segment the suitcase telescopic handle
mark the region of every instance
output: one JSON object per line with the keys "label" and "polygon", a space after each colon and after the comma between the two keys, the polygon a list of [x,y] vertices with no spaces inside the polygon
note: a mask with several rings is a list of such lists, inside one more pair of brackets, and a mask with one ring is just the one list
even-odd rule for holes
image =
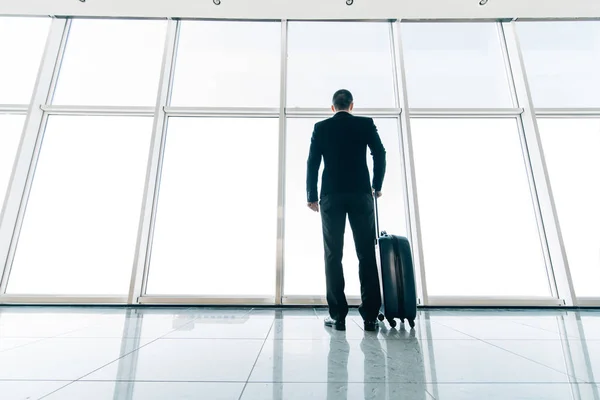
{"label": "suitcase telescopic handle", "polygon": [[380,234],[379,227],[379,217],[378,210],[379,212],[378,202],[377,191],[373,191],[374,202],[375,222],[376,237],[376,241],[377,241],[381,233]]}

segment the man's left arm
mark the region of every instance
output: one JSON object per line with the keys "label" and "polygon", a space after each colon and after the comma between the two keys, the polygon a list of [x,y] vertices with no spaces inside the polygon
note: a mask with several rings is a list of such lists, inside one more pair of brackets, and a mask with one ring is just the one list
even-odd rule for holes
{"label": "man's left arm", "polygon": [[318,138],[316,125],[311,138],[309,154],[307,162],[307,172],[306,185],[308,206],[314,211],[318,211],[318,174],[322,157],[322,150]]}

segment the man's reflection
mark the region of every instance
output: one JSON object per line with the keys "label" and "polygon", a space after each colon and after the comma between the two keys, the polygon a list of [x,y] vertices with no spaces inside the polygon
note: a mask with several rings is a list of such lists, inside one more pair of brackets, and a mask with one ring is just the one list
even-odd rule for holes
{"label": "man's reflection", "polygon": [[421,348],[413,329],[410,333],[405,330],[388,329],[382,325],[380,329],[379,336],[366,332],[361,342],[361,349],[364,355],[364,399],[386,399],[393,400],[401,398],[420,399],[427,399],[425,385],[398,383],[402,382],[412,382],[423,383],[425,379],[424,363]]}
{"label": "man's reflection", "polygon": [[346,338],[345,332],[327,330],[330,335],[330,340],[328,356],[327,375],[327,400],[346,400],[348,388],[347,386],[348,380],[348,361],[350,353],[350,346]]}

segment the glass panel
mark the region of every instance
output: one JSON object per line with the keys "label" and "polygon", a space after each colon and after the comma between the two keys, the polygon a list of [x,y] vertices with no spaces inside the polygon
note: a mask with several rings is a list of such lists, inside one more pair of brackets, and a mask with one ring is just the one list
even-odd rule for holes
{"label": "glass panel", "polygon": [[53,104],[64,105],[109,105],[132,106],[153,106],[156,100],[167,27],[167,21],[119,20],[99,19],[95,20],[75,19],[72,24]]}
{"label": "glass panel", "polygon": [[22,133],[25,117],[20,115],[0,115],[0,210],[5,199],[6,193],[12,172],[17,151]]}
{"label": "glass panel", "polygon": [[577,296],[600,297],[600,224],[600,157],[600,119],[540,119],[538,122],[549,175],[574,285]]}
{"label": "glass panel", "polygon": [[427,284],[430,295],[484,296],[551,296],[550,289],[526,171],[516,119],[412,119],[412,128],[417,185],[420,210]]}
{"label": "glass panel", "polygon": [[288,107],[330,107],[333,94],[339,89],[349,89],[353,94],[358,108],[396,107],[393,75],[390,27],[389,23],[345,22],[290,22],[288,37]]}
{"label": "glass panel", "polygon": [[464,107],[479,108],[513,107],[508,78],[496,23],[403,23],[401,27],[410,107],[420,108],[435,107],[460,108]]}
{"label": "glass panel", "polygon": [[245,296],[256,295],[273,296],[275,287],[277,228],[278,148],[278,119],[220,118],[170,118],[168,131],[147,293],[162,295],[210,295]]}
{"label": "glass panel", "polygon": [[0,17],[0,53],[2,57],[0,64],[0,104],[29,104],[30,102],[40,63],[44,50],[51,20],[50,18]]}
{"label": "glass panel", "polygon": [[74,117],[54,116],[49,119],[24,220],[7,292],[11,294],[123,295],[128,293],[135,248],[153,118],[133,117]]}
{"label": "glass panel", "polygon": [[279,107],[281,55],[281,23],[209,21],[182,21],[181,26],[172,100],[173,106],[238,107]]}
{"label": "glass panel", "polygon": [[600,107],[600,74],[600,21],[554,21],[552,22],[525,22],[517,24],[518,32],[533,100],[536,107],[560,108],[569,107]]}
{"label": "glass panel", "polygon": [[[285,221],[285,295],[325,295],[324,251],[320,216],[306,208],[306,163],[313,127],[317,120],[307,119],[289,119],[287,125],[286,194]],[[393,234],[406,235],[406,227],[404,189],[398,130],[398,123],[396,119],[376,119],[375,123],[387,153],[387,169],[382,191],[385,195],[379,200],[381,229]],[[344,266],[346,286],[346,295],[355,296],[360,295],[360,287],[358,275],[358,260],[356,255],[350,226],[347,222],[344,244]],[[372,178],[372,158],[368,152],[367,157]],[[323,163],[319,175],[319,187],[323,168]]]}

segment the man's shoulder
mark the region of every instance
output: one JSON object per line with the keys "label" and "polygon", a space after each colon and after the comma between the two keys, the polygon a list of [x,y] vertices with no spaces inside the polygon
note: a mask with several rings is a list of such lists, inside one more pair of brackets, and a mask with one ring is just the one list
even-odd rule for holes
{"label": "man's shoulder", "polygon": [[365,116],[353,116],[357,122],[369,124],[373,122],[373,118]]}
{"label": "man's shoulder", "polygon": [[333,124],[340,123],[349,119],[354,123],[360,124],[361,123],[369,124],[373,123],[373,118],[364,116],[356,116],[351,114],[346,117],[342,118],[337,118],[334,116],[328,118],[320,121],[315,124],[315,127],[318,128]]}

